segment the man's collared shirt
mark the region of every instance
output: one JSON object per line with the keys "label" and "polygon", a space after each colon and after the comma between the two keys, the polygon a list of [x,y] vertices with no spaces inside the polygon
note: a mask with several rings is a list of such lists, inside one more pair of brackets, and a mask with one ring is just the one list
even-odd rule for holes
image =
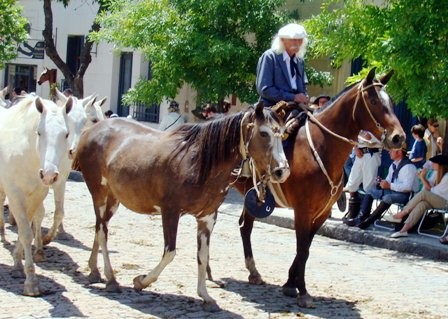
{"label": "man's collared shirt", "polygon": [[[295,74],[293,78],[291,75],[291,71],[290,62],[291,58],[290,57],[286,51],[284,51],[283,54],[283,60],[286,64],[291,85],[293,90],[297,90],[297,85],[296,80],[297,74],[297,70],[295,70]],[[297,59],[294,55],[294,60],[296,63],[297,65],[298,61]]]}
{"label": "man's collared shirt", "polygon": [[390,190],[398,192],[408,192],[416,190],[416,181],[417,183],[416,176],[417,170],[414,164],[410,164],[404,165],[400,170],[396,179],[392,183],[392,177],[394,169],[393,168],[393,164],[398,168],[400,161],[394,161],[389,168],[389,171],[386,179],[390,184]]}

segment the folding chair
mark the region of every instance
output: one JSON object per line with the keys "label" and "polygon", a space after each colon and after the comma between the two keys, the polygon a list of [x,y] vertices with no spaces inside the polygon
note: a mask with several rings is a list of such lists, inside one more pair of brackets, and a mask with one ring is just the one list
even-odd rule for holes
{"label": "folding chair", "polygon": [[[425,213],[420,222],[417,230],[418,234],[434,238],[438,238],[446,236],[448,233],[448,207],[443,209],[429,209],[425,211]],[[425,220],[428,220],[428,218],[437,218],[437,222],[434,226],[429,228],[425,228]]]}

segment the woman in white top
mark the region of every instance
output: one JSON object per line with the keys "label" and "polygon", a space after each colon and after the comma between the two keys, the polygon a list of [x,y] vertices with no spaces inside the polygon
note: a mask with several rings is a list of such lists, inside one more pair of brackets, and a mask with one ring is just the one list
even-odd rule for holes
{"label": "woman in white top", "polygon": [[432,187],[425,177],[425,173],[424,171],[420,173],[420,177],[423,183],[424,187],[420,192],[411,199],[401,212],[392,216],[385,216],[385,219],[391,222],[400,223],[403,217],[409,215],[400,231],[392,234],[391,238],[407,237],[410,229],[418,223],[427,209],[436,208],[436,209],[445,208],[448,202],[448,155],[438,155],[428,159],[433,163],[433,167],[437,172],[436,184]]}

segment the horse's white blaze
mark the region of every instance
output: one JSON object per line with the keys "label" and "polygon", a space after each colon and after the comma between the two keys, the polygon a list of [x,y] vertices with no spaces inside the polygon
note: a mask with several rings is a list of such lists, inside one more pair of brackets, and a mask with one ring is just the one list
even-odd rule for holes
{"label": "horse's white blaze", "polygon": [[392,100],[391,102],[389,95],[384,91],[386,90],[382,89],[379,92],[379,97],[383,105],[391,112],[393,112],[392,105]]}
{"label": "horse's white blaze", "polygon": [[287,159],[283,149],[282,141],[280,137],[276,137],[269,126],[265,125],[264,125],[260,127],[260,132],[264,132],[270,135],[270,144],[272,151],[272,156],[276,163],[278,168],[287,168],[289,167]]}
{"label": "horse's white blaze", "polygon": [[101,178],[101,185],[106,186],[107,185],[107,181],[108,181],[103,175]]}

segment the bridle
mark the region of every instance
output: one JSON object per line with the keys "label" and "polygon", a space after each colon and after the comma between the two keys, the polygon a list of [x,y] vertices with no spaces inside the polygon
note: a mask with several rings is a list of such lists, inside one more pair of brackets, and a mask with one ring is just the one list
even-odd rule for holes
{"label": "bridle", "polygon": [[[257,194],[258,199],[262,202],[264,202],[266,191],[266,185],[269,180],[271,176],[271,168],[269,164],[265,174],[260,176],[259,172],[257,169],[256,163],[250,155],[248,150],[249,144],[254,135],[254,122],[248,123],[247,126],[248,130],[248,134],[245,135],[249,137],[245,142],[244,137],[243,126],[244,116],[240,125],[240,138],[239,151],[242,157],[241,168],[237,174],[236,179],[229,185],[233,185],[240,177],[252,177],[252,181]],[[282,138],[283,134],[279,130],[278,132],[273,128],[270,129],[273,131],[274,138]],[[271,162],[273,156],[271,151],[269,163]],[[256,182],[258,178],[259,182]]]}

